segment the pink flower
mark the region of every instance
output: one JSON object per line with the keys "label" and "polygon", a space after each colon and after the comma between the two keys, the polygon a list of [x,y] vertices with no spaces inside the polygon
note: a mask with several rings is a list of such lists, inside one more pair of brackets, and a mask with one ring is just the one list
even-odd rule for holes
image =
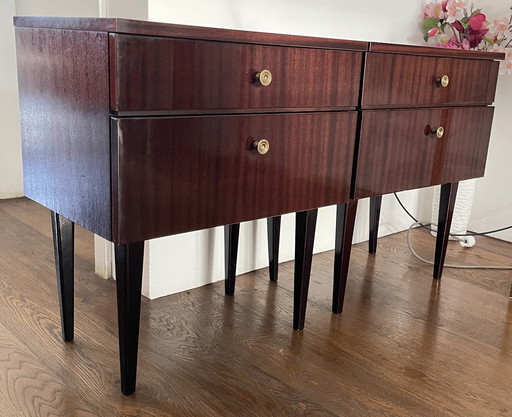
{"label": "pink flower", "polygon": [[465,1],[461,1],[454,0],[450,1],[449,1],[446,7],[447,20],[451,23],[452,23],[463,18],[463,12],[466,5]]}
{"label": "pink flower", "polygon": [[426,5],[424,11],[424,17],[432,17],[439,20],[440,19],[444,16],[442,5],[438,3],[433,2]]}
{"label": "pink flower", "polygon": [[470,47],[475,48],[481,43],[484,37],[488,31],[489,22],[486,20],[486,16],[482,13],[478,13],[468,19],[469,29],[469,35],[468,35]]}
{"label": "pink flower", "polygon": [[460,32],[464,32],[464,29],[461,23],[457,20],[458,21],[453,22],[453,24],[452,24],[455,29]]}
{"label": "pink flower", "polygon": [[468,22],[472,30],[479,31],[480,31],[486,22],[488,23],[486,19],[486,16],[482,13],[478,13],[468,19]]}
{"label": "pink flower", "polygon": [[430,29],[427,33],[427,34],[429,37],[436,36],[438,34],[439,30],[438,28],[434,28]]}
{"label": "pink flower", "polygon": [[504,19],[498,20],[494,20],[493,24],[489,26],[489,32],[493,34],[498,34],[506,32],[508,29],[509,23],[509,19],[505,18]]}

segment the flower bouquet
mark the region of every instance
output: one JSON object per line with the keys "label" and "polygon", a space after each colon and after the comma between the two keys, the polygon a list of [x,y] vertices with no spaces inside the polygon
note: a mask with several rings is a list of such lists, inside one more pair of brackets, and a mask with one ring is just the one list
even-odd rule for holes
{"label": "flower bouquet", "polygon": [[476,50],[506,52],[506,59],[501,63],[500,72],[512,74],[512,14],[507,18],[496,20],[491,23],[481,9],[475,9],[473,5],[469,6],[464,0],[438,0],[427,4],[424,9],[423,24],[424,39],[431,46],[456,49],[472,49]]}

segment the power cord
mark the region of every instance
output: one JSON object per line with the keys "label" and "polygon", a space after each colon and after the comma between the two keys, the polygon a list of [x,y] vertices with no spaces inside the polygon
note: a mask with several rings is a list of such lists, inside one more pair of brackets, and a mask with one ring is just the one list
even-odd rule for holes
{"label": "power cord", "polygon": [[[414,256],[421,261],[428,264],[432,265],[435,263],[422,257],[413,249],[410,239],[410,232],[415,226],[419,226],[431,232],[435,232],[437,231],[432,229],[432,223],[419,221],[408,211],[399,198],[395,191],[394,195],[399,204],[409,217],[414,221],[408,229],[407,234],[407,244],[409,249]],[[443,267],[463,269],[483,269],[506,270],[512,270],[512,266],[497,266],[475,265],[461,265],[445,264]],[[455,239],[459,241],[465,241],[463,237],[489,234],[511,229],[512,225],[509,226],[485,232],[474,233],[472,232],[464,234],[449,234]]]}

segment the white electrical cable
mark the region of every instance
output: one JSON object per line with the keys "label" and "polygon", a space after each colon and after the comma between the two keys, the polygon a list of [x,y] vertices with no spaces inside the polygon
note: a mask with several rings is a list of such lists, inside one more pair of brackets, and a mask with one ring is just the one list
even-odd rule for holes
{"label": "white electrical cable", "polygon": [[[477,265],[473,266],[469,265],[458,265],[444,264],[444,267],[452,268],[467,269],[484,269],[507,270],[512,270],[512,266],[493,266]],[[421,261],[432,265],[435,263],[420,256],[412,247],[410,240],[410,232],[414,226],[421,226],[430,225],[430,223],[418,222],[414,222],[409,228],[407,232],[407,242],[409,249],[414,256]],[[459,237],[454,237],[460,241],[465,239]]]}

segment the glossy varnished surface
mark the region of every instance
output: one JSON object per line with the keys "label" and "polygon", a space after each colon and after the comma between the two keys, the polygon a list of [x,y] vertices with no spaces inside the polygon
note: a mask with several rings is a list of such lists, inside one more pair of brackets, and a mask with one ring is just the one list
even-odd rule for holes
{"label": "glossy varnished surface", "polygon": [[14,18],[14,26],[23,27],[82,30],[156,36],[162,36],[176,38],[211,40],[289,46],[296,46],[320,48],[363,51],[367,49],[367,42],[348,40],[300,36],[294,35],[266,33],[193,26],[125,19],[109,18],[76,18],[19,16]]}
{"label": "glossy varnished surface", "polygon": [[[459,59],[387,53],[368,53],[365,62],[365,71],[362,95],[362,108],[388,107],[422,107],[429,106],[491,104],[494,100],[498,71],[499,62],[490,60]],[[445,88],[436,82],[436,78],[449,75],[449,85]]]}
{"label": "glossy varnished surface", "polygon": [[[493,107],[469,107],[467,108],[454,108],[411,110],[386,110],[364,111],[363,115],[356,180],[355,197],[360,198],[385,194],[390,192],[460,181],[466,179],[483,176],[484,172],[493,113]],[[445,131],[444,136],[439,140],[435,134],[427,133],[428,126],[436,128],[443,125]]]}
{"label": "glossy varnished surface", "polygon": [[[111,108],[120,112],[158,111],[162,112],[185,111],[197,113],[214,110],[228,112],[261,109],[320,109],[356,107],[358,100],[362,53],[341,51],[255,45],[235,43],[183,40],[154,37],[116,35],[111,41],[112,49],[111,66]],[[272,83],[264,88],[255,81],[255,74],[265,69],[272,73]]]}
{"label": "glossy varnished surface", "polygon": [[[340,203],[348,200],[351,175],[356,121],[356,112],[287,114],[273,115],[114,119],[114,138],[118,137],[113,154],[116,162],[117,206],[118,217],[114,222],[114,240],[121,242],[135,241],[298,211]],[[265,138],[270,142],[270,151],[262,156],[251,148],[253,141]]]}
{"label": "glossy varnished surface", "polygon": [[375,42],[370,42],[367,49],[371,52],[389,53],[393,54],[425,56],[450,57],[455,58],[465,58],[487,60],[501,60],[505,58],[505,53],[498,52],[454,49],[446,48],[428,47],[425,45],[420,46],[416,45],[408,45],[394,44]]}
{"label": "glossy varnished surface", "polygon": [[[266,269],[238,277],[236,298],[225,298],[222,282],[148,302],[143,298],[138,390],[133,397],[122,397],[119,392],[115,282],[94,278],[93,236],[79,227],[76,231],[76,342],[63,345],[60,333],[49,216],[49,211],[27,200],[0,200],[0,315],[0,407],[4,417],[49,416],[99,417],[137,415],[141,417],[183,416],[240,416],[242,410],[249,416],[394,416],[398,417],[507,416],[512,408],[509,388],[512,384],[512,311],[508,297],[511,271],[479,271],[446,269],[440,286],[432,286],[431,267],[414,260],[407,249],[404,233],[380,239],[378,257],[368,255],[365,243],[353,247],[350,278],[343,315],[331,315],[332,252],[314,256],[306,329],[296,333],[290,327],[293,293],[293,261],[281,265],[279,283],[269,283]],[[449,242],[448,263],[511,264],[511,244],[480,237],[475,248],[462,248],[457,242]],[[421,255],[432,258],[434,238],[427,233],[413,231],[412,242]]]}
{"label": "glossy varnished surface", "polygon": [[25,195],[52,210],[110,240],[111,234],[110,211],[110,170],[108,72],[108,42],[106,33],[17,28],[16,33],[24,178]]}

